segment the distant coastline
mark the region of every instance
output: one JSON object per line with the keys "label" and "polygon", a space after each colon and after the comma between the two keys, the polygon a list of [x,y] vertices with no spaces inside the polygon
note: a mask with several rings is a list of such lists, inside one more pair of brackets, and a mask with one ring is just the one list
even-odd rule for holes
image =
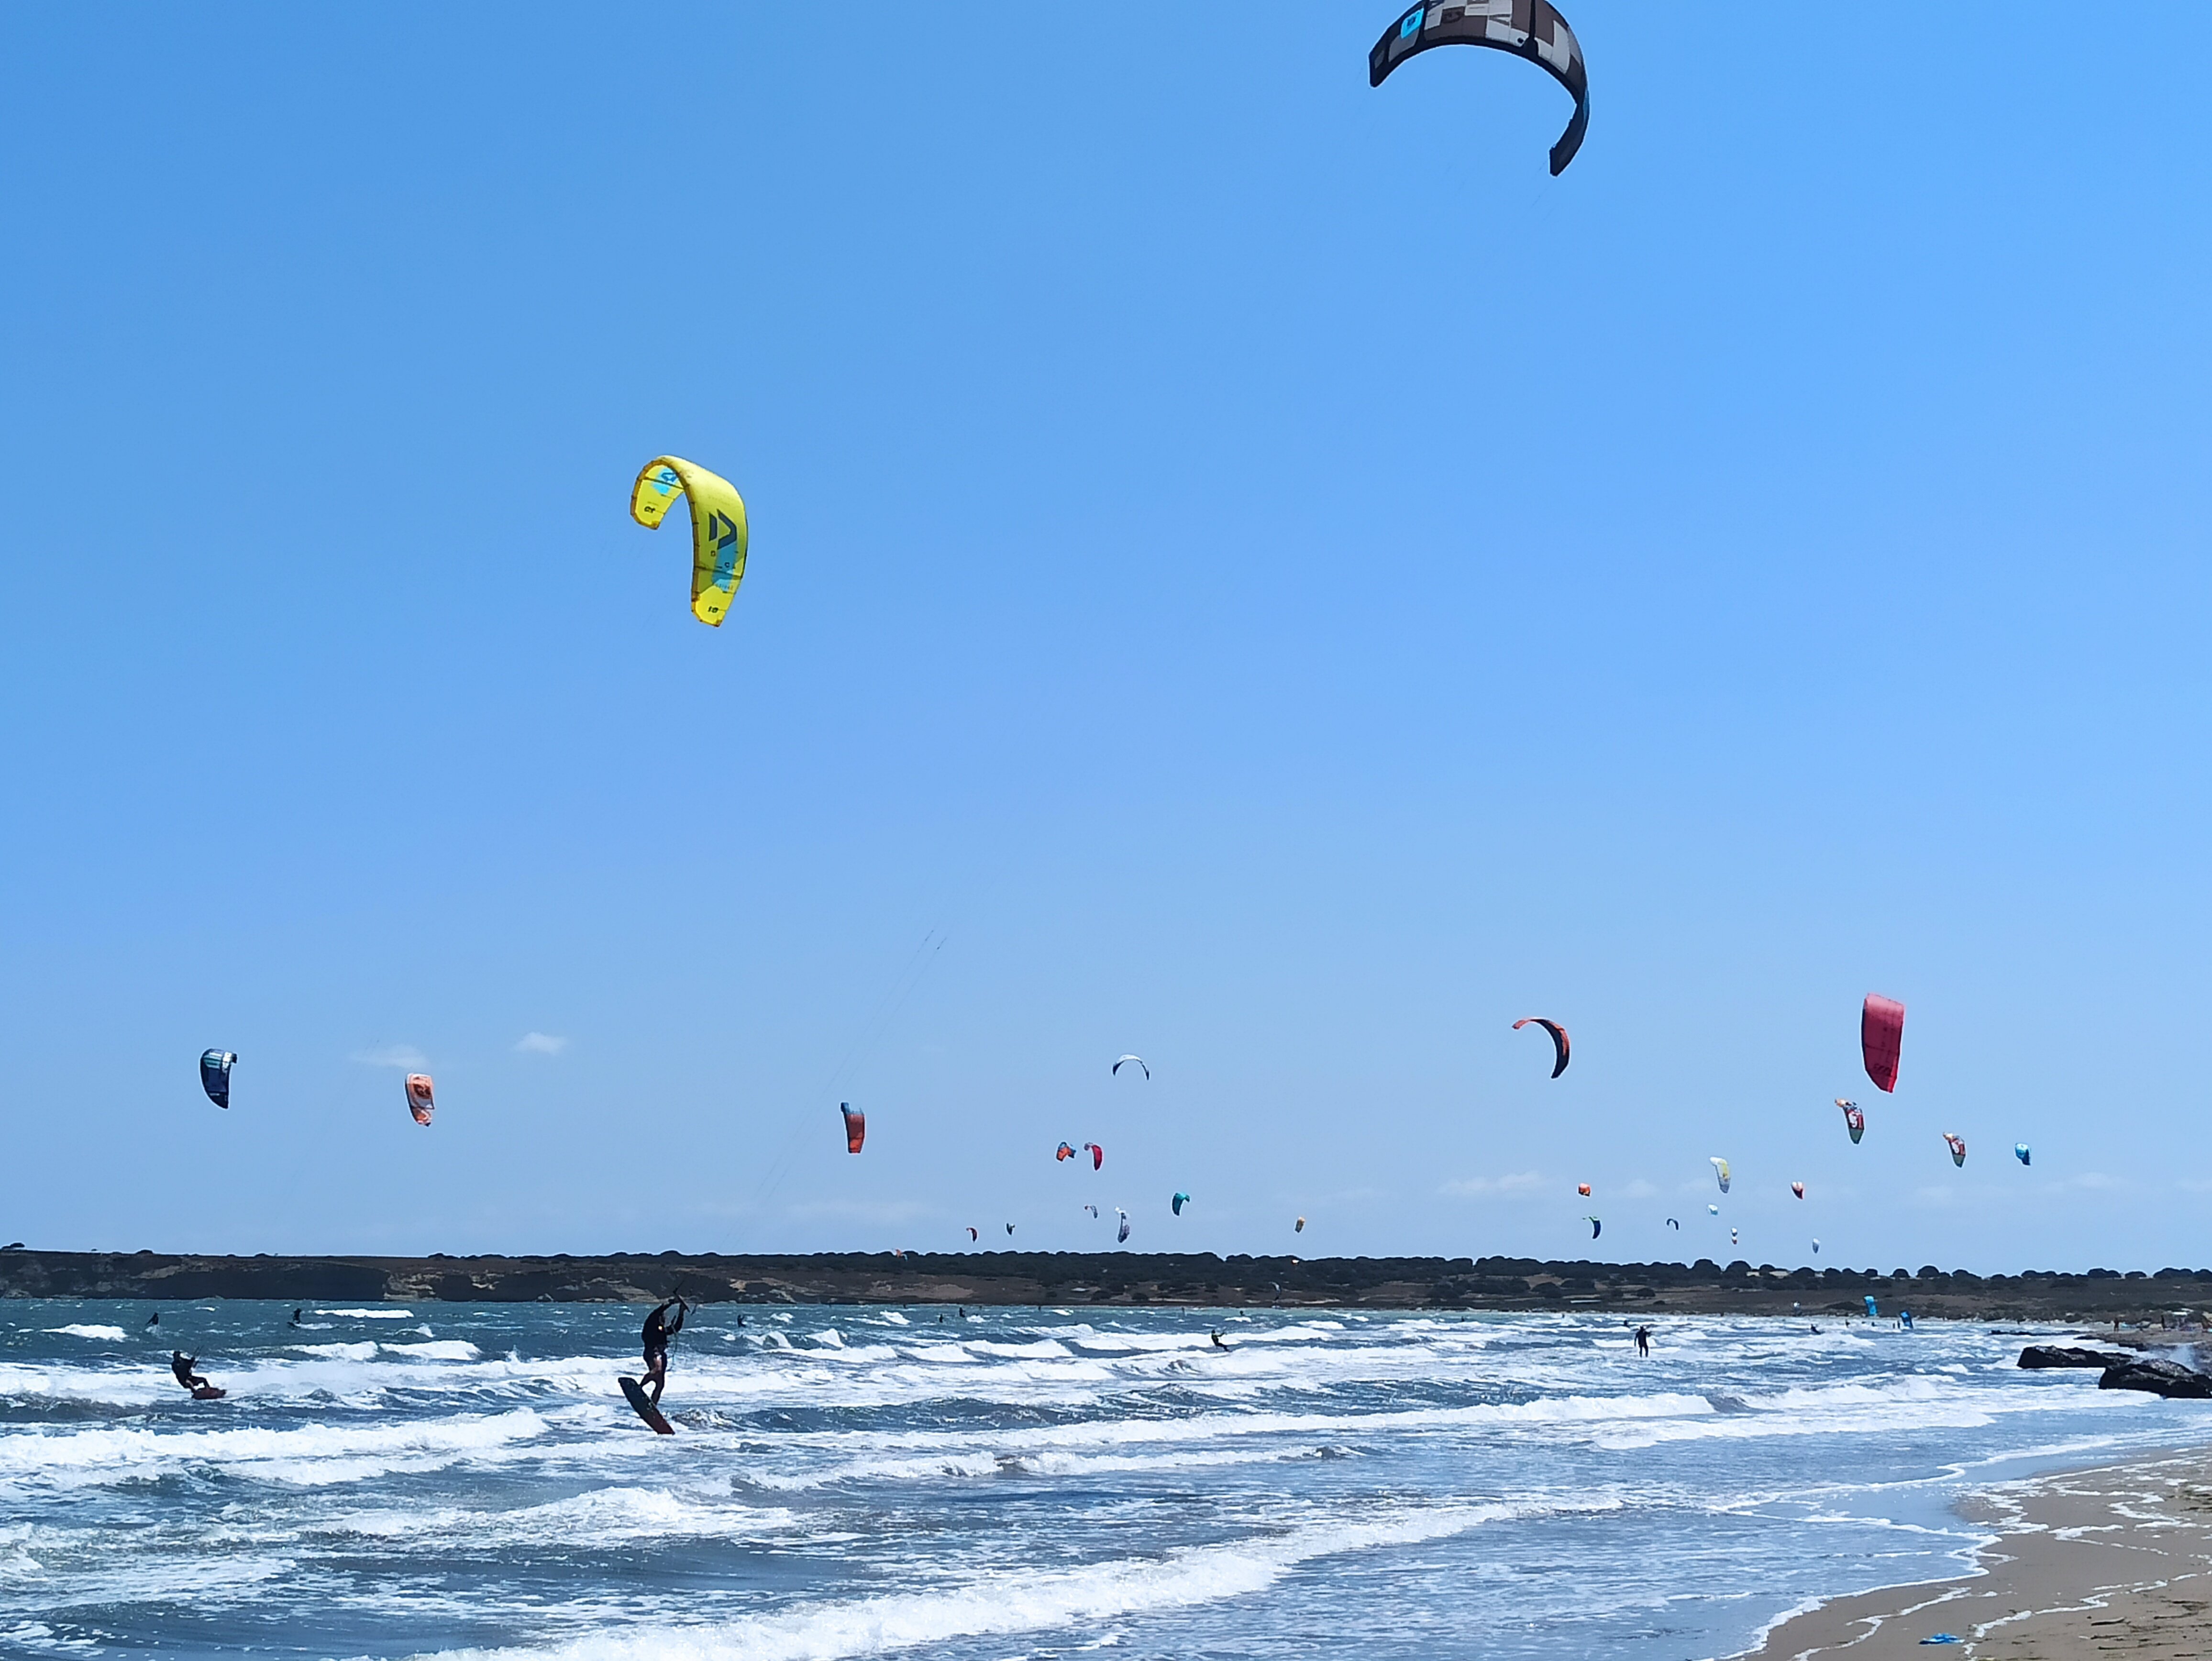
{"label": "distant coastline", "polygon": [[1516,1258],[1218,1256],[1209,1254],[1001,1252],[481,1256],[243,1256],[16,1250],[0,1250],[0,1296],[13,1298],[500,1302],[654,1301],[678,1287],[693,1301],[813,1304],[1135,1305],[1522,1311],[1577,1309],[1636,1315],[1727,1313],[1863,1318],[1869,1295],[1886,1318],[1903,1307],[1923,1317],[2162,1323],[2212,1308],[2212,1271],[2041,1273],[1983,1277],[1926,1267],[1908,1275],[1731,1264],[1620,1263]]}

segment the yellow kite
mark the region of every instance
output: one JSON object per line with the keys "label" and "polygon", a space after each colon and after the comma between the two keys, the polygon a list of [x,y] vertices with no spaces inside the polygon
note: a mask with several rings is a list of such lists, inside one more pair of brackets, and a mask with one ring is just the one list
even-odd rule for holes
{"label": "yellow kite", "polygon": [[657,529],[672,503],[679,496],[689,496],[693,533],[694,569],[691,586],[693,614],[702,623],[720,627],[742,580],[747,556],[748,533],[745,507],[737,490],[717,474],[676,456],[660,456],[647,463],[634,484],[630,509],[634,520],[649,529]]}

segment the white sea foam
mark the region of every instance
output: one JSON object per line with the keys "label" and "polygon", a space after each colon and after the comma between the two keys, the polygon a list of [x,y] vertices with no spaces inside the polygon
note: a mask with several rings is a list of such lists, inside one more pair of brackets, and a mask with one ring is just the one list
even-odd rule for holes
{"label": "white sea foam", "polygon": [[411,1311],[402,1309],[331,1308],[313,1311],[317,1315],[363,1319],[409,1320],[416,1318]]}
{"label": "white sea foam", "polygon": [[0,1474],[102,1482],[138,1478],[161,1470],[209,1465],[270,1481],[313,1485],[356,1481],[402,1469],[420,1469],[501,1450],[544,1433],[545,1420],[526,1409],[489,1417],[460,1416],[400,1424],[172,1431],[121,1428],[37,1431],[0,1435]]}
{"label": "white sea foam", "polygon": [[1155,1558],[1127,1558],[1065,1570],[1011,1570],[982,1574],[941,1590],[804,1605],[781,1614],[636,1634],[605,1632],[551,1646],[445,1652],[451,1661],[533,1657],[554,1661],[831,1661],[967,1638],[1023,1634],[1257,1596],[1297,1567],[1321,1558],[1445,1538],[1530,1509],[1501,1505],[1398,1508],[1395,1514],[1331,1519],[1240,1542],[1182,1549]]}
{"label": "white sea foam", "polygon": [[50,1334],[114,1342],[126,1342],[129,1335],[119,1326],[100,1324],[69,1324],[42,1329]]}

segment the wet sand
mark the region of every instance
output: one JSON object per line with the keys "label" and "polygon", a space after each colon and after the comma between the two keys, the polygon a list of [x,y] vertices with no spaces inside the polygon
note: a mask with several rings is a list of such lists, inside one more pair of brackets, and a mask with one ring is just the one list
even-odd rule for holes
{"label": "wet sand", "polygon": [[[1977,1555],[1982,1574],[1842,1597],[1779,1624],[1753,1654],[1762,1661],[1847,1656],[1856,1661],[1951,1655],[1989,1661],[2047,1661],[2071,1656],[2124,1655],[2151,1660],[2212,1657],[2212,1450],[2041,1477],[1982,1492],[1962,1506],[1963,1514],[1996,1536]],[[1923,1640],[1942,1632],[1956,1635],[1960,1644],[1923,1646]]]}

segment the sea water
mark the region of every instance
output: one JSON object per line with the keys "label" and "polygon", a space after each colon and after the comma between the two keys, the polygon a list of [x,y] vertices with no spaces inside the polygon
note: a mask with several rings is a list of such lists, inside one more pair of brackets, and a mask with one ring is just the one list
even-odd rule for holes
{"label": "sea water", "polygon": [[[636,1371],[640,1309],[607,1305],[365,1307],[169,1304],[149,1330],[145,1305],[9,1301],[0,1309],[0,1652],[11,1655],[646,1658],[1030,1657],[1709,1657],[1740,1652],[1781,1613],[1819,1597],[1954,1572],[1972,1533],[1948,1508],[1964,1487],[2202,1438],[2212,1406],[2098,1390],[2096,1373],[2017,1371],[2024,1329],[1923,1323],[1919,1331],[1761,1318],[1659,1318],[1645,1360],[1620,1317],[1173,1310],[703,1307],[678,1339],[665,1406],[677,1434],[651,1434],[618,1394],[617,1375]],[[228,1399],[191,1402],[169,1375],[172,1345],[193,1354]]]}

